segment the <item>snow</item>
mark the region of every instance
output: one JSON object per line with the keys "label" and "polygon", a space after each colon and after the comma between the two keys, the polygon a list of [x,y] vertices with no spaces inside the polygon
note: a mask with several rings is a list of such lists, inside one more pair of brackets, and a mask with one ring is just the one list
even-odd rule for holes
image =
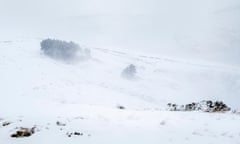
{"label": "snow", "polygon": [[[240,144],[240,61],[239,57],[240,35],[240,0],[234,0],[134,0],[40,0],[10,0],[6,1],[0,0],[0,98],[0,143],[13,144],[55,144],[75,144],[79,143],[90,144],[102,143],[107,144],[160,144],[193,144]],[[40,42],[46,38],[77,42],[84,49],[90,49],[92,57],[73,61],[57,60],[47,56],[41,51]],[[233,111],[212,113],[197,111],[168,111],[167,103],[175,103],[179,105],[202,101],[203,100],[224,101]],[[29,137],[19,138],[10,137],[20,127],[29,128],[36,127],[36,132]],[[123,78],[122,71],[131,64],[137,67],[133,78]],[[83,133],[82,137],[73,134],[70,138],[67,134],[75,132]],[[57,121],[64,125],[57,125]],[[3,125],[9,122],[9,125]]]}
{"label": "snow", "polygon": [[[229,112],[223,113],[185,112],[174,112],[165,110],[168,102],[174,102],[182,104],[209,99],[214,100],[222,100],[233,109],[239,109],[240,79],[240,69],[235,66],[207,61],[190,61],[186,59],[180,59],[160,56],[158,57],[152,56],[145,53],[133,53],[126,51],[117,51],[113,49],[91,48],[91,58],[87,60],[72,63],[56,60],[48,57],[41,52],[40,47],[41,40],[33,38],[31,39],[26,39],[2,41],[0,44],[1,49],[0,66],[0,85],[1,89],[0,94],[2,97],[0,104],[0,124],[6,121],[13,122],[7,126],[0,126],[0,141],[4,143],[14,143],[18,144],[29,143],[57,143],[61,144],[66,143],[135,143],[144,144],[149,143],[153,144],[162,143],[170,144],[179,143],[227,143],[236,144],[240,143],[240,115]],[[15,132],[15,127],[32,127],[37,126],[38,131],[30,137],[26,138],[11,138],[10,135]],[[130,64],[135,64],[137,72],[135,79],[126,79],[121,76],[121,71]],[[83,136],[76,136],[68,137],[66,133],[75,131],[83,133]],[[67,126],[56,126],[57,121],[63,122]],[[126,109],[118,109],[117,106],[124,106]]]}

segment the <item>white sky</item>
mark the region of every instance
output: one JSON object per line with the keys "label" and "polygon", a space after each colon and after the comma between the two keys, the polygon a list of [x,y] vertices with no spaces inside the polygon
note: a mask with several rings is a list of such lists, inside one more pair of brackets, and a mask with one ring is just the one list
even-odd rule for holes
{"label": "white sky", "polygon": [[1,33],[0,38],[9,37],[14,35],[23,36],[48,37],[54,37],[64,39],[80,41],[84,45],[92,47],[99,47],[125,49],[131,49],[134,51],[147,51],[156,54],[161,54],[176,55],[184,57],[188,55],[195,57],[218,60],[240,63],[239,57],[240,53],[240,0],[0,0],[0,17],[2,20],[0,26]]}

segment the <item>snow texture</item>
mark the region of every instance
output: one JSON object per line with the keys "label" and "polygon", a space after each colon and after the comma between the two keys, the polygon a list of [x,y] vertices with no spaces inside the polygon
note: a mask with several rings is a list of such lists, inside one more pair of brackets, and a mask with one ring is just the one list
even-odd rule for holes
{"label": "snow texture", "polygon": [[[202,63],[180,59],[174,59],[166,57],[154,57],[147,55],[133,55],[123,51],[117,51],[109,49],[91,48],[92,58],[87,61],[79,63],[64,63],[50,59],[46,55],[41,53],[39,44],[42,40],[34,39],[21,39],[0,43],[2,49],[0,60],[1,78],[0,85],[1,89],[0,94],[2,99],[0,105],[0,128],[1,142],[14,144],[33,143],[39,144],[46,143],[70,144],[81,143],[114,143],[118,144],[123,143],[156,144],[163,143],[167,144],[186,143],[190,143],[203,144],[201,143],[223,144],[227,143],[234,144],[240,143],[240,117],[238,112],[212,113],[208,113],[197,111],[185,112],[167,111],[166,109],[169,102],[182,104],[205,99],[217,100],[221,100],[234,110],[239,110],[239,101],[240,71],[239,67],[208,62]],[[130,81],[123,78],[119,75],[124,67],[130,63],[134,63],[138,66],[137,70],[138,81]],[[12,138],[11,135],[16,134],[18,130],[23,129],[29,129],[35,128],[34,134],[28,137]],[[125,108],[120,110],[119,106]]]}

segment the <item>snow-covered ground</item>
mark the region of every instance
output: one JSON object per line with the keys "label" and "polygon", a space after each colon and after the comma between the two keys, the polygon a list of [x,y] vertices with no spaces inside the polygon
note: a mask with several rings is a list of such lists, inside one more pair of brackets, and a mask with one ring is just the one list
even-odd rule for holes
{"label": "snow-covered ground", "polygon": [[[146,53],[132,53],[128,51],[117,51],[113,49],[91,48],[91,58],[87,60],[70,63],[52,59],[42,53],[40,49],[40,39],[20,39],[16,40],[1,41],[0,44],[1,51],[0,56],[0,93],[1,97],[0,106],[0,129],[0,143],[14,143],[18,144],[31,143],[57,143],[61,144],[82,143],[103,143],[107,144],[124,143],[154,144],[165,143],[207,143],[211,144],[220,143],[224,144],[227,143],[236,144],[240,144],[240,115],[231,113],[177,112],[167,111],[166,108],[167,103],[172,102],[180,104],[192,103],[192,101],[211,100],[222,100],[233,109],[240,109],[240,68],[235,66],[227,65],[205,61],[198,61],[159,56],[159,57],[152,56]],[[37,132],[29,138],[11,138],[10,135],[15,132],[15,127],[32,127],[37,126]],[[134,64],[137,70],[136,77],[130,80],[122,77],[121,72],[130,64]],[[83,136],[76,136],[68,137],[65,133],[76,132],[83,132]],[[56,125],[57,120],[67,125],[63,126]],[[12,123],[6,126],[2,126],[3,123],[8,121]],[[122,106],[126,109],[119,109],[118,106]]]}

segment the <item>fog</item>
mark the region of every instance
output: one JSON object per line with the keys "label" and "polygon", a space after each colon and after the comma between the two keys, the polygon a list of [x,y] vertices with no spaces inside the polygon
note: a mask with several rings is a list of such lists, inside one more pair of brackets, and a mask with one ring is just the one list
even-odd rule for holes
{"label": "fog", "polygon": [[50,0],[0,0],[0,14],[1,21],[0,25],[0,39],[23,38],[56,38],[76,41],[81,45],[89,47],[95,47],[115,49],[125,51],[144,53],[160,56],[164,55],[182,58],[193,58],[203,60],[207,60],[240,65],[240,0],[143,0]]}

